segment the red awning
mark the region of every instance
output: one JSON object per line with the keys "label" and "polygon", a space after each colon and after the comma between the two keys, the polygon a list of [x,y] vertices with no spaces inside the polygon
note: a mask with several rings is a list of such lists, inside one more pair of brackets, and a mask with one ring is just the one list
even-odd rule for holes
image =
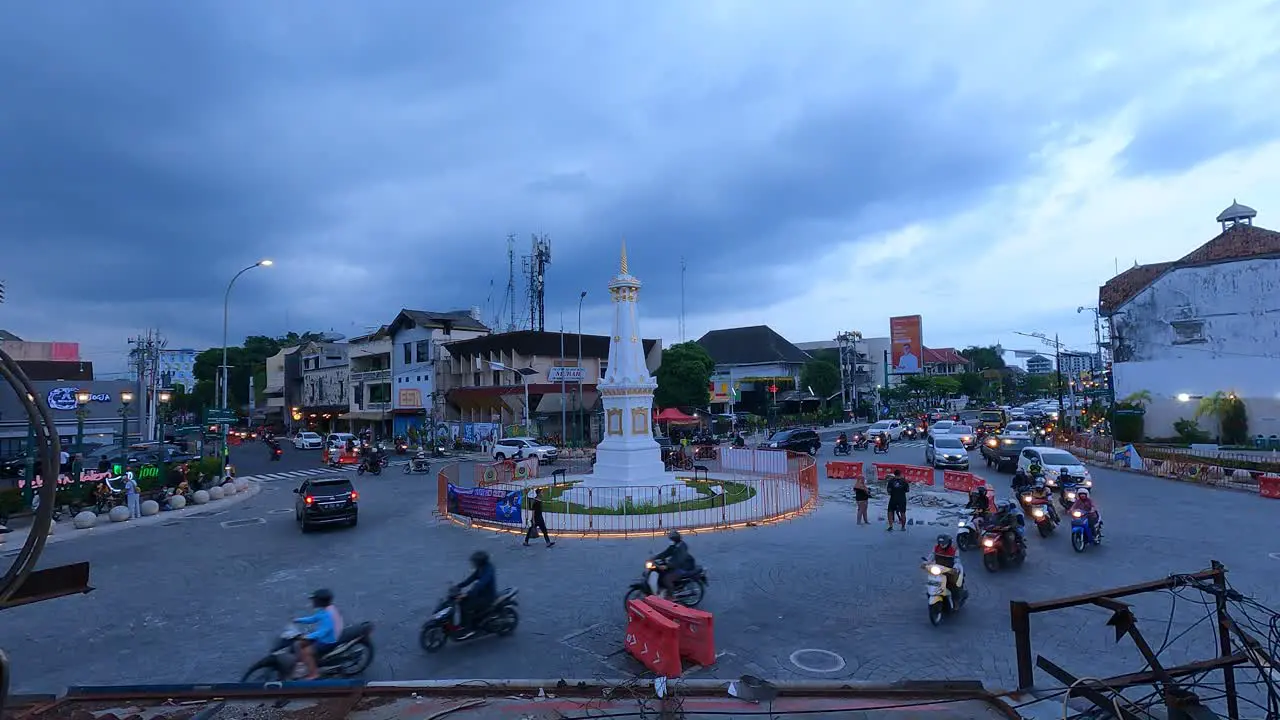
{"label": "red awning", "polygon": [[698,422],[695,417],[685,414],[677,408],[667,408],[658,413],[655,420],[659,422],[670,422],[683,423]]}

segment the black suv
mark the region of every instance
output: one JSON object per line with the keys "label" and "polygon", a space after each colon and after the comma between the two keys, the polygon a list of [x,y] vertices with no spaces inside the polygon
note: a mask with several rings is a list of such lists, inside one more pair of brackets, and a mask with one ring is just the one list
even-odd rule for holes
{"label": "black suv", "polygon": [[758,445],[759,449],[784,450],[816,454],[821,446],[821,441],[817,431],[810,429],[789,429],[776,432],[764,442]]}
{"label": "black suv", "polygon": [[297,494],[295,509],[295,518],[305,533],[314,526],[341,523],[356,527],[358,520],[358,494],[349,480],[345,478],[318,478],[307,480],[298,488],[293,491]]}
{"label": "black suv", "polygon": [[994,467],[997,471],[1012,470],[1017,464],[1021,450],[1034,445],[1035,441],[1028,437],[1009,437],[991,434],[986,436],[981,445],[981,453],[988,467]]}

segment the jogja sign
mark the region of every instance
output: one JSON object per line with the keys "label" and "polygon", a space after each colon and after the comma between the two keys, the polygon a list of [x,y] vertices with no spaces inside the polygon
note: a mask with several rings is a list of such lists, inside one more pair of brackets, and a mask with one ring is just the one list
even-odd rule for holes
{"label": "jogja sign", "polygon": [[[49,390],[47,397],[47,404],[50,409],[62,411],[72,411],[77,409],[76,393],[81,389],[74,387],[60,387]],[[107,393],[95,393],[90,396],[91,402],[111,402],[111,395]]]}

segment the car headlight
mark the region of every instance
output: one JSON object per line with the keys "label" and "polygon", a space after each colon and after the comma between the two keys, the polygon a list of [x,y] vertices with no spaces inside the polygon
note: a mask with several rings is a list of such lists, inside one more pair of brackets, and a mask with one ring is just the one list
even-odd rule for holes
{"label": "car headlight", "polygon": [[994,539],[984,539],[983,542],[984,547],[994,547]]}
{"label": "car headlight", "polygon": [[998,443],[998,441],[994,438],[988,440],[986,444],[990,447],[993,448],[997,447]]}
{"label": "car headlight", "polygon": [[1091,479],[1087,478],[1086,477],[1083,484],[1087,487],[1092,487],[1092,483]]}
{"label": "car headlight", "polygon": [[1033,516],[1036,518],[1043,518],[1045,515],[1044,509],[1036,508],[1033,512]]}
{"label": "car headlight", "polygon": [[929,567],[929,572],[933,575],[938,576],[943,573],[943,568],[936,564]]}

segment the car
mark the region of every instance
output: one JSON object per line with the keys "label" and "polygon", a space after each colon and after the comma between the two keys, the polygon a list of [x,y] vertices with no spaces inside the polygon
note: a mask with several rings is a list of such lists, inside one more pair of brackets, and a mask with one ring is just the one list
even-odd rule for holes
{"label": "car", "polygon": [[759,449],[784,450],[816,454],[821,446],[821,441],[817,432],[812,429],[789,429],[777,431],[758,446]]}
{"label": "car", "polygon": [[869,426],[866,432],[866,436],[873,441],[877,435],[886,435],[891,443],[900,440],[905,426],[898,420],[881,420]]}
{"label": "car", "polygon": [[340,433],[330,433],[324,437],[324,445],[330,447],[336,446],[340,448],[346,447],[349,442],[357,446],[361,444],[361,440],[353,434],[349,433]]}
{"label": "car", "polygon": [[303,532],[309,531],[312,527],[320,525],[343,524],[353,527],[358,524],[358,505],[359,495],[349,479],[345,477],[323,477],[305,480],[294,492],[297,496],[295,503],[295,518]]}
{"label": "car", "polygon": [[943,434],[932,436],[928,439],[925,449],[925,464],[937,468],[968,470],[970,466],[969,455],[959,437]]}
{"label": "car", "polygon": [[1085,479],[1087,485],[1092,486],[1092,479],[1087,467],[1077,458],[1067,451],[1053,447],[1032,445],[1023,449],[1019,455],[1017,468],[1027,472],[1032,464],[1039,464],[1043,468],[1046,479],[1056,480],[1062,467],[1067,467],[1072,477]]}
{"label": "car", "polygon": [[946,435],[959,438],[961,442],[967,450],[975,449],[978,445],[978,438],[976,432],[972,427],[965,425],[952,425],[947,431]]}
{"label": "car", "polygon": [[933,423],[928,430],[928,435],[932,436],[936,434],[949,434],[950,428],[957,424],[956,421],[950,420],[940,420]]}
{"label": "car", "polygon": [[510,458],[514,458],[519,454],[522,458],[537,457],[540,464],[551,463],[558,459],[558,451],[555,447],[542,444],[531,438],[504,438],[495,442],[492,452],[493,459],[504,460]]}
{"label": "car", "polygon": [[1004,436],[1029,436],[1032,430],[1031,422],[1023,420],[1021,421],[1013,421],[1007,424],[1004,429],[1000,434]]}
{"label": "car", "polygon": [[317,433],[309,431],[305,431],[298,434],[293,440],[293,444],[296,449],[322,449],[324,442],[323,438]]}
{"label": "car", "polygon": [[1019,457],[1022,450],[1034,445],[1034,440],[1027,434],[1017,435],[1004,434],[1004,435],[988,437],[981,446],[981,453],[988,467],[994,467],[998,472],[1010,471],[1019,464]]}

